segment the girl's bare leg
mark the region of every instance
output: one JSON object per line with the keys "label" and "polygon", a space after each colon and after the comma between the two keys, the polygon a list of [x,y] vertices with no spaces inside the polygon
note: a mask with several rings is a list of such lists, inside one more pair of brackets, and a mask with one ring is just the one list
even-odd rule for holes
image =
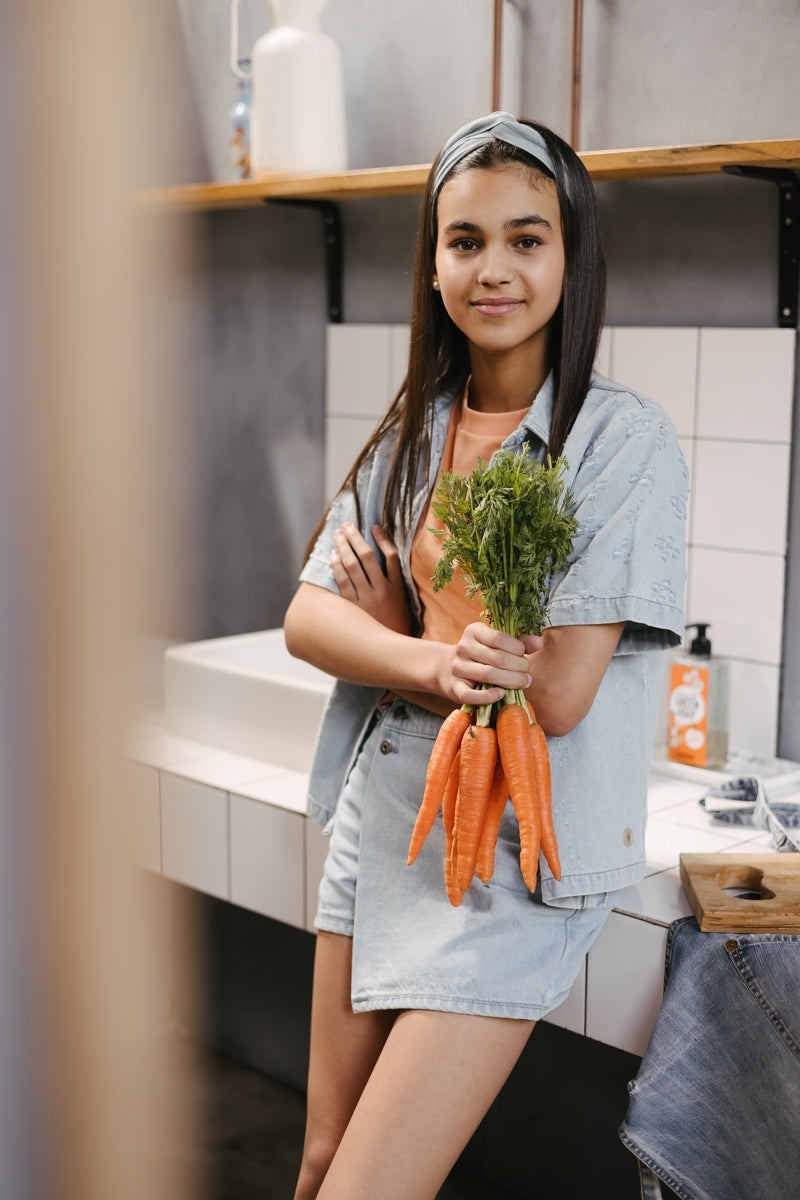
{"label": "girl's bare leg", "polygon": [[306,1130],[302,1162],[294,1200],[314,1200],[395,1018],[395,1012],[353,1013],[350,1000],[352,939],[338,934],[318,932],[315,952]]}
{"label": "girl's bare leg", "polygon": [[531,1021],[413,1010],[398,1015],[318,1193],[321,1200],[433,1200],[459,1155],[510,1073],[534,1027]]}

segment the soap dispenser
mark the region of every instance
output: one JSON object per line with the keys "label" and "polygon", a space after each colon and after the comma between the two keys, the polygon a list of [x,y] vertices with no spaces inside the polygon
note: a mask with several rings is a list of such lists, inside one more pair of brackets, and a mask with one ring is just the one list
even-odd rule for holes
{"label": "soap dispenser", "polygon": [[697,631],[686,649],[670,662],[668,682],[667,753],[669,760],[699,767],[718,768],[725,766],[728,750],[728,699],[729,677],[728,663],[723,659],[713,656],[711,642],[707,635],[709,623],[694,623],[686,627]]}

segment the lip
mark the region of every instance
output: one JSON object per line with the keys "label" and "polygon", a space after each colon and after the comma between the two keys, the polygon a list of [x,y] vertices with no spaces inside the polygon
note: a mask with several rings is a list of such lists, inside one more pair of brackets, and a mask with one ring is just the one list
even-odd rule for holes
{"label": "lip", "polygon": [[505,297],[485,298],[471,302],[471,306],[480,313],[492,317],[497,317],[507,315],[518,310],[522,306],[523,301]]}

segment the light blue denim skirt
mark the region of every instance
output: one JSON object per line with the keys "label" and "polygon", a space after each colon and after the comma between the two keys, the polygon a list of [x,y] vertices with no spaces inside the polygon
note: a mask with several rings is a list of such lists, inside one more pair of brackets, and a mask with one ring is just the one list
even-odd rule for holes
{"label": "light blue denim skirt", "polygon": [[596,907],[560,908],[548,906],[526,888],[520,872],[517,824],[509,802],[500,830],[494,874],[488,887],[476,879],[457,908],[450,906],[444,886],[444,832],[440,815],[414,865],[407,866],[408,845],[424,787],[427,764],[442,719],[406,701],[395,700],[378,708],[352,767],[329,828],[331,840],[319,895],[316,929],[353,936],[352,1006],[355,1012],[379,1009],[426,1009],[537,1020],[565,1000],[587,952],[605,922],[612,904],[611,896],[592,899]]}

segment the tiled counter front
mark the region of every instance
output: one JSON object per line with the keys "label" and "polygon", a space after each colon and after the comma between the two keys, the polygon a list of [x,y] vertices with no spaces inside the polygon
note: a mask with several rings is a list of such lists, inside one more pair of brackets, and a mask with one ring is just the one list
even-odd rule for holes
{"label": "tiled counter front", "polygon": [[[130,842],[137,864],[174,881],[310,932],[327,843],[317,825],[305,816],[307,776],[165,734],[159,713],[139,722],[131,745]],[[691,913],[679,881],[677,863],[680,852],[699,853],[769,849],[768,837],[745,826],[720,829],[696,802],[718,775],[697,771],[692,778],[654,776],[650,790],[647,847],[648,873],[642,882],[625,890],[585,962],[567,1000],[547,1020],[631,1053],[643,1054],[661,1001],[666,933],[671,920]]]}

